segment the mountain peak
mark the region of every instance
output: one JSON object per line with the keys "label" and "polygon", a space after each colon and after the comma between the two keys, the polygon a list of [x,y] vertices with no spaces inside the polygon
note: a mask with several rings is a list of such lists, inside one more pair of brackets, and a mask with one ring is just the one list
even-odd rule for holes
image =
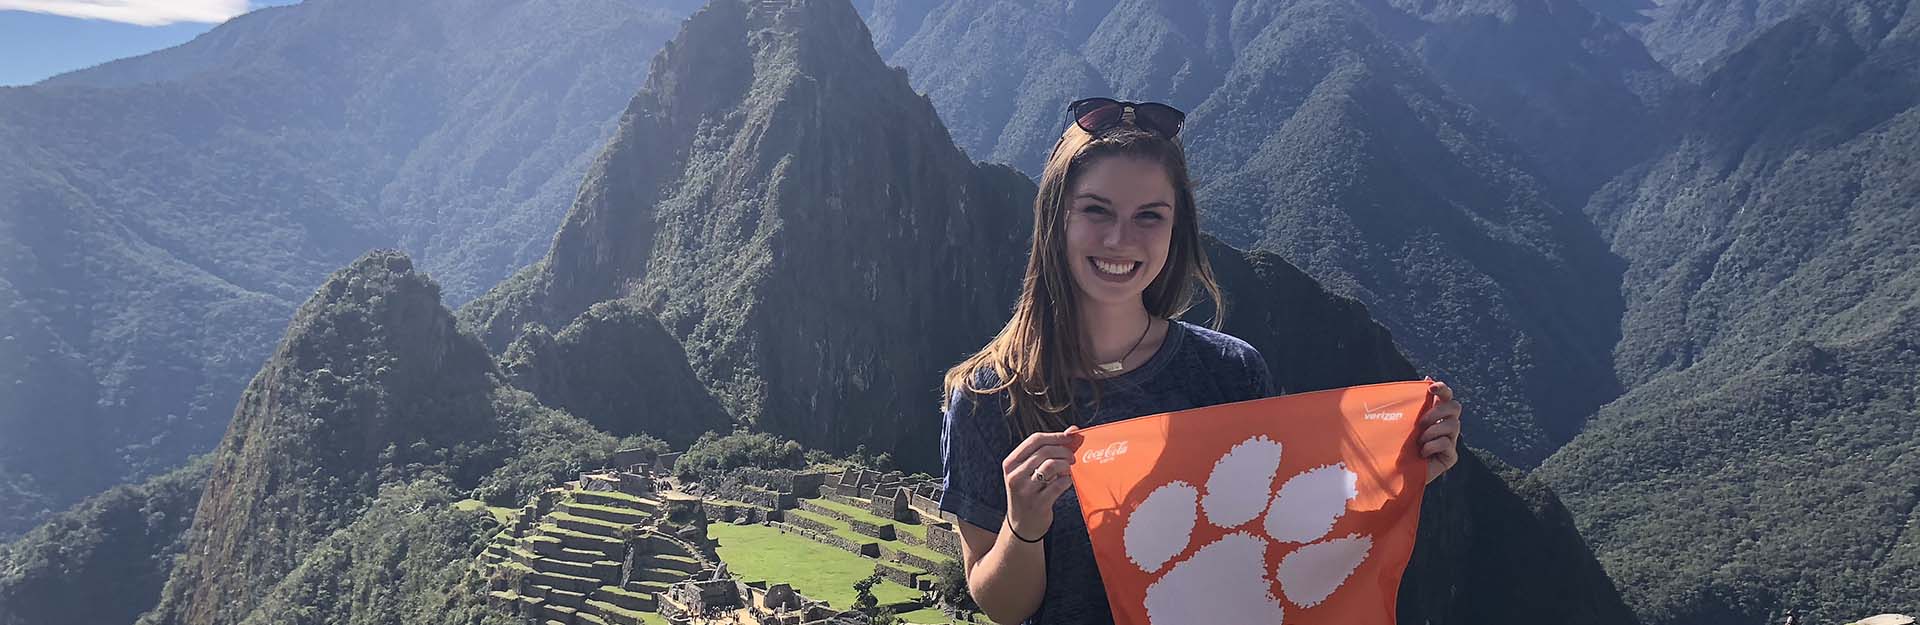
{"label": "mountain peak", "polygon": [[885,447],[931,445],[936,428],[908,414],[937,402],[938,372],[981,344],[1003,323],[1017,286],[1034,186],[1012,169],[974,164],[955,147],[930,102],[873,51],[867,29],[847,0],[716,1],[692,16],[656,59],[645,87],[635,96],[615,137],[592,168],[546,258],[461,311],[494,350],[504,349],[528,321],[558,331],[600,301],[630,300],[633,314],[652,315],[684,349],[693,373],[732,418],[826,449],[850,448],[858,442]]}
{"label": "mountain peak", "polygon": [[795,41],[819,47],[818,52],[833,55],[816,59],[828,62],[865,62],[861,57],[869,57],[877,63],[881,60],[872,43],[872,37],[864,21],[851,4],[843,0],[744,0],[747,7],[748,27],[753,30],[768,30],[797,37]]}
{"label": "mountain peak", "polygon": [[387,249],[379,249],[370,251],[333,273],[303,308],[303,313],[309,312],[316,313],[329,305],[343,303],[372,304],[374,298],[397,294],[409,297],[427,297],[437,304],[440,295],[438,286],[416,271],[411,258],[402,251]]}

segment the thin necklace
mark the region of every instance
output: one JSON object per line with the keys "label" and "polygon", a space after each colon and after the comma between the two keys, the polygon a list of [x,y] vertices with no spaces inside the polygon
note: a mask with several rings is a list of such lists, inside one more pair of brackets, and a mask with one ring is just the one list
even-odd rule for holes
{"label": "thin necklace", "polygon": [[1143,329],[1142,333],[1133,346],[1119,359],[1115,361],[1096,364],[1097,368],[1104,374],[1112,374],[1121,370],[1124,366],[1124,362],[1139,346],[1143,342],[1144,337],[1151,328],[1153,319],[1149,317],[1148,322]]}

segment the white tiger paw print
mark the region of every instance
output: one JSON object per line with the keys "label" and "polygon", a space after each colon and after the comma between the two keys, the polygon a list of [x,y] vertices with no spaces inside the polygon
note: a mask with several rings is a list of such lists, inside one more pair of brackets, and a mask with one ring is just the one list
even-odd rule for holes
{"label": "white tiger paw print", "polygon": [[[1338,463],[1307,470],[1289,478],[1275,490],[1283,445],[1264,436],[1255,436],[1233,447],[1215,463],[1203,490],[1179,480],[1154,489],[1124,522],[1123,539],[1127,558],[1155,579],[1147,588],[1144,603],[1152,623],[1282,623],[1286,606],[1309,608],[1320,604],[1340,588],[1371,551],[1372,538],[1358,535],[1326,539],[1357,493],[1357,475]],[[1194,531],[1202,522],[1229,533],[1205,546],[1195,546]],[[1275,549],[1291,549],[1269,570],[1269,554]]]}

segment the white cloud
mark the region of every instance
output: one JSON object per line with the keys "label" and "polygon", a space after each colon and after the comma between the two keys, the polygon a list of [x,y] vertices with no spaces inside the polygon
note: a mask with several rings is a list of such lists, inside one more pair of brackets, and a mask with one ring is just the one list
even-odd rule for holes
{"label": "white cloud", "polygon": [[148,26],[157,26],[181,22],[219,23],[245,12],[249,9],[247,0],[0,0],[0,11],[13,10],[42,13],[84,19],[102,20]]}

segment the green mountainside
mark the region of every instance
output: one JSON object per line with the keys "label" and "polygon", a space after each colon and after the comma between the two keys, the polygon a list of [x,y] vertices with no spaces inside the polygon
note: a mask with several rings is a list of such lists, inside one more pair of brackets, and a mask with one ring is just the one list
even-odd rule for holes
{"label": "green mountainside", "polygon": [[1635,38],[1615,22],[1588,11],[1576,0],[1451,0],[1444,2],[1399,1],[1362,4],[1372,10],[1377,27],[1415,55],[1433,78],[1499,129],[1538,165],[1535,173],[1555,191],[1556,203],[1577,207],[1591,192],[1623,170],[1649,157],[1673,131],[1668,115],[1683,86]]}
{"label": "green mountainside", "polygon": [[1723,57],[1741,48],[1753,38],[1777,24],[1824,3],[1819,0],[1751,0],[1744,2],[1718,2],[1710,0],[1581,0],[1593,10],[1615,21],[1644,42],[1648,52],[1679,75],[1696,80],[1706,73]]}
{"label": "green mountainside", "polygon": [[[1419,378],[1415,370],[1400,353],[1391,334],[1378,324],[1357,301],[1332,293],[1287,261],[1271,253],[1239,251],[1212,237],[1203,235],[1210,265],[1228,303],[1222,331],[1248,342],[1266,358],[1277,389],[1286,393],[1331,389],[1370,383]],[[1187,317],[1199,324],[1214,318],[1211,302],[1203,299]]]}
{"label": "green mountainside", "polygon": [[241,623],[248,625],[310,624],[371,625],[441,624],[446,625],[512,625],[516,621],[485,606],[480,578],[470,575],[467,565],[475,549],[499,529],[499,523],[483,512],[464,511],[455,506],[458,489],[436,475],[423,479],[385,484],[361,515],[314,546],[293,570],[266,590],[258,606]]}
{"label": "green mountainside", "polygon": [[433,471],[471,489],[502,458],[505,420],[496,414],[494,388],[498,381],[489,356],[477,342],[458,333],[452,317],[440,303],[440,291],[401,255],[375,252],[336,273],[295,316],[282,343],[245,392],[227,435],[213,454],[211,473],[187,537],[186,556],[176,565],[156,609],[144,623],[234,624],[259,604],[262,591],[291,571],[321,539],[351,522],[383,484]]}
{"label": "green mountainside", "polygon": [[15,537],[40,519],[115,484],[161,473],[216,444],[247,377],[267,356],[294,308],[331,271],[376,246],[406,248],[445,285],[453,302],[464,301],[538,256],[621,107],[639,85],[647,60],[689,8],[672,0],[570,0],[554,3],[496,0],[327,0],[249,12],[181,46],[72,73],[30,87],[0,88],[0,337],[3,373],[13,384],[0,395],[0,491],[21,493],[0,503],[0,537]]}
{"label": "green mountainside", "polygon": [[621,301],[609,301],[591,307],[556,334],[537,324],[529,324],[501,358],[503,371],[514,386],[529,391],[544,404],[581,417],[599,429],[618,435],[651,435],[677,446],[687,445],[704,432],[731,430],[732,420],[691,371],[687,354],[656,318]]}
{"label": "green mountainside", "polygon": [[1839,622],[1881,612],[1920,613],[1920,394],[1920,231],[1914,227],[1920,191],[1920,9],[1910,0],[1864,0],[1819,6],[1769,29],[1707,71],[1685,135],[1664,155],[1613,182],[1588,208],[1630,264],[1623,287],[1629,301],[1615,367],[1634,388],[1595,417],[1588,429],[1540,468],[1540,476],[1562,493],[1599,555],[1647,622],[1716,624],[1767,621],[1794,607],[1812,622]]}
{"label": "green mountainside", "polygon": [[141,483],[119,486],[89,498],[13,542],[0,546],[0,625],[70,625],[130,622],[154,605],[169,574],[174,557],[182,551],[187,530],[211,469],[210,456],[198,456],[186,465]]}

